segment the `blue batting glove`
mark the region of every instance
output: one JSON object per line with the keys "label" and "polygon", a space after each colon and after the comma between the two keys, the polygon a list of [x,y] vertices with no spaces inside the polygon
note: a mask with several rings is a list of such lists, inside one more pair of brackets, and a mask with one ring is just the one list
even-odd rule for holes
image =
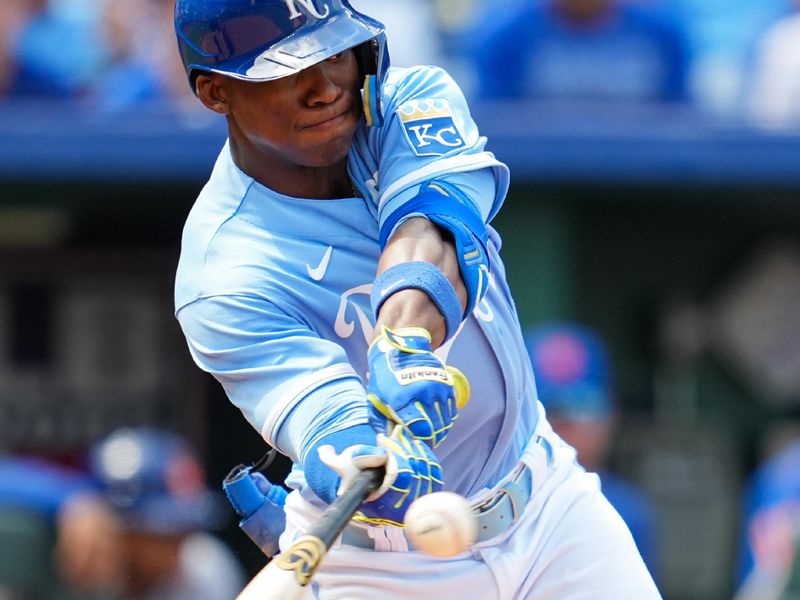
{"label": "blue batting glove", "polygon": [[456,383],[451,372],[439,358],[432,353],[430,332],[421,328],[405,328],[394,331],[384,327],[382,333],[371,345],[368,354],[370,374],[367,389],[371,407],[370,423],[379,431],[389,431],[393,423],[401,424],[416,438],[424,441],[435,448],[444,440],[458,414],[458,405],[456,401]]}
{"label": "blue batting glove", "polygon": [[397,425],[392,437],[377,433],[376,445],[358,444],[347,448],[338,454],[332,445],[321,445],[318,450],[320,460],[338,474],[341,482],[338,489],[339,496],[347,489],[362,470],[369,468],[385,467],[385,476],[380,488],[370,495],[353,520],[373,525],[384,525],[403,526],[405,514],[412,502],[421,496],[441,490],[443,484],[441,467],[431,449],[424,443],[408,435]]}

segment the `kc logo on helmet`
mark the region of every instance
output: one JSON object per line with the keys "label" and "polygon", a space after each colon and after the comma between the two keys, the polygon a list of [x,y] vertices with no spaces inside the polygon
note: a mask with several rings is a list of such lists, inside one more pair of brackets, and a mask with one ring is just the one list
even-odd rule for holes
{"label": "kc logo on helmet", "polygon": [[298,4],[303,7],[305,13],[315,17],[318,19],[326,19],[330,14],[330,7],[323,1],[324,12],[319,11],[316,6],[314,0],[284,0],[290,12],[289,19],[295,19],[303,15],[297,8]]}
{"label": "kc logo on helmet", "polygon": [[466,145],[463,137],[457,129],[449,102],[445,99],[427,99],[429,100],[412,101],[403,105],[397,112],[402,123],[408,140],[415,152],[419,156],[429,156],[442,155],[448,152]]}

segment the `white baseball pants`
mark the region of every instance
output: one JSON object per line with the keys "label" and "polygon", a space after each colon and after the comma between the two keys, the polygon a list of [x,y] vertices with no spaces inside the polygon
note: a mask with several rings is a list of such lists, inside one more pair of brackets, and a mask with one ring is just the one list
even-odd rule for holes
{"label": "white baseball pants", "polygon": [[[501,535],[475,545],[460,555],[447,559],[437,559],[419,552],[409,552],[400,529],[389,527],[376,543],[376,551],[335,544],[315,576],[308,597],[323,600],[405,600],[409,599],[462,600],[655,600],[661,597],[639,554],[628,528],[601,492],[598,477],[583,471],[575,462],[575,452],[554,433],[542,413],[536,433],[552,444],[553,457],[538,443],[530,443],[521,459],[533,472],[533,494],[519,519]],[[287,499],[287,529],[281,539],[282,550],[321,514],[294,492]]]}

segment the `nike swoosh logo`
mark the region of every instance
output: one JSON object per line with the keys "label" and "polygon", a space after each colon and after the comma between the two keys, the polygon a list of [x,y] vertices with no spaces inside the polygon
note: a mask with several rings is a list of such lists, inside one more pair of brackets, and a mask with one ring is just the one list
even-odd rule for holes
{"label": "nike swoosh logo", "polygon": [[404,278],[403,278],[384,288],[380,289],[380,296],[383,297],[389,292],[397,288],[406,282]]}
{"label": "nike swoosh logo", "polygon": [[324,277],[327,271],[332,253],[333,247],[329,246],[318,266],[314,268],[307,264],[306,266],[308,274],[314,281],[321,281]]}

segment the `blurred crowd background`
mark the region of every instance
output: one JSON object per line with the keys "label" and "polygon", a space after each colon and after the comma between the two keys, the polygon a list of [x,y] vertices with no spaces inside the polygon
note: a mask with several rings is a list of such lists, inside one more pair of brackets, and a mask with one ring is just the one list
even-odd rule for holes
{"label": "blurred crowd background", "polygon": [[[431,63],[448,66],[471,97],[634,102],[686,102],[713,114],[750,118],[775,125],[797,125],[800,88],[797,7],[795,0],[562,0],[385,0],[356,0],[355,7],[384,19],[389,28],[391,52],[396,65]],[[171,23],[171,0],[135,0],[123,3],[101,0],[6,0],[0,10],[0,98],[56,98],[79,102],[98,110],[113,110],[153,101],[167,101],[184,108],[195,108],[186,85],[182,85]]]}
{"label": "blurred crowd background", "polygon": [[[505,207],[494,223],[504,238],[503,254],[543,400],[560,433],[577,447],[584,465],[600,474],[606,491],[628,523],[667,600],[787,600],[800,597],[800,133],[800,2],[785,0],[352,0],[353,6],[386,22],[394,65],[435,64],[446,67],[463,87],[491,150],[512,167],[512,187]],[[257,460],[267,449],[211,380],[193,366],[172,313],[172,285],[183,221],[224,140],[224,124],[193,98],[177,55],[170,0],[1,0],[0,22],[0,549],[0,598],[89,597],[88,586],[106,597],[181,598],[182,563],[172,560],[170,573],[158,572],[141,555],[188,556],[220,566],[217,578],[234,586],[264,561],[224,506],[176,531],[131,527],[131,511],[158,505],[175,515],[175,503],[193,499],[210,510],[210,498],[232,466]],[[120,460],[130,487],[108,486],[92,457],[113,436],[132,435]],[[139,461],[148,449],[173,447],[135,436],[174,436],[195,463],[165,451],[150,463]],[[285,476],[288,465],[278,460],[270,469],[276,481]],[[168,467],[178,461],[183,479]]]}

